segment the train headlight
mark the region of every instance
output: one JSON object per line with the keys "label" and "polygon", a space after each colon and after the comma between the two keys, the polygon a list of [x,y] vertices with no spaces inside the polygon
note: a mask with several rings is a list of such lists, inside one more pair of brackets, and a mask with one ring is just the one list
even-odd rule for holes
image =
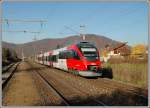
{"label": "train headlight", "polygon": [[97,66],[89,65],[88,68],[88,70],[95,71],[97,70]]}

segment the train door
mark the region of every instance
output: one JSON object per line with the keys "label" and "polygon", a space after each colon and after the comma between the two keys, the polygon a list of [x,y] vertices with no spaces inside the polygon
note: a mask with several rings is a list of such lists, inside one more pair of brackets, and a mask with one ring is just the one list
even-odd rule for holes
{"label": "train door", "polygon": [[68,70],[67,65],[67,59],[58,59],[59,67],[61,69]]}
{"label": "train door", "polygon": [[43,54],[40,54],[40,63],[43,64]]}
{"label": "train door", "polygon": [[46,65],[49,65],[48,56],[49,56],[49,52],[47,52],[46,55]]}
{"label": "train door", "polygon": [[44,53],[43,60],[43,64],[46,65],[46,53]]}
{"label": "train door", "polygon": [[48,65],[52,67],[53,65],[52,56],[52,52],[49,52],[48,57]]}
{"label": "train door", "polygon": [[58,68],[59,68],[58,60],[58,56],[56,55],[58,55],[58,51],[56,50],[54,50],[52,55],[53,67]]}
{"label": "train door", "polygon": [[58,62],[60,70],[61,69],[68,70],[67,65],[67,60],[66,56],[67,52],[65,51],[59,51],[58,57],[59,56]]}

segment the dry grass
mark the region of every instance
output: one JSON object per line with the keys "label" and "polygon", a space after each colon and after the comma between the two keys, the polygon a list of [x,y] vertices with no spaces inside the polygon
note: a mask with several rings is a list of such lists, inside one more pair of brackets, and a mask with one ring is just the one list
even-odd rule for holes
{"label": "dry grass", "polygon": [[148,88],[148,63],[146,62],[130,63],[124,62],[120,63],[122,62],[118,63],[108,63],[104,65],[104,67],[110,68],[111,66],[113,74],[113,79],[121,81],[128,83],[130,83],[136,85],[137,85],[144,88]]}

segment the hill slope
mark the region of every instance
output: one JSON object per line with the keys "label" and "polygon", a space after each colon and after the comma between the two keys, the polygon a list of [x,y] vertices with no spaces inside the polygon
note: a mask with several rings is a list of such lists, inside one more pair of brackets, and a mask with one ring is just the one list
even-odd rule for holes
{"label": "hill slope", "polygon": [[[28,57],[29,56],[33,55],[34,53],[38,53],[42,51],[44,52],[49,50],[56,49],[58,47],[63,47],[67,45],[72,44],[77,42],[82,41],[82,37],[80,36],[71,36],[69,37],[63,38],[51,39],[47,39],[39,40],[32,42],[30,42],[22,44],[16,44],[4,42],[2,42],[2,47],[8,48],[15,49],[19,57],[21,57],[22,53],[23,50],[24,54],[24,55]],[[108,44],[112,46],[112,47],[119,43],[120,43],[120,42],[113,40],[103,36],[92,34],[87,34],[86,37],[86,41],[88,41],[94,43],[99,49],[104,48],[106,44]]]}

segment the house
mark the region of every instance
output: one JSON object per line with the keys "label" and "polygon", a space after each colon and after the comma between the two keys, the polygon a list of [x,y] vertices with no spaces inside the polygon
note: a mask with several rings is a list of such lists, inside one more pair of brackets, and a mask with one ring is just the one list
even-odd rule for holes
{"label": "house", "polygon": [[[122,58],[123,60],[124,56],[128,56],[130,53],[130,48],[131,47],[127,46],[127,42],[123,42],[125,43],[119,43],[114,46],[112,46],[106,45],[104,49],[103,50],[103,54],[101,58],[101,61],[107,62],[110,58]],[[104,54],[104,52],[107,52],[107,54]]]}
{"label": "house", "polygon": [[122,43],[119,43],[113,47],[109,49],[111,50],[110,51],[108,55],[109,57],[107,58],[124,58],[124,56],[128,56],[130,54],[130,50],[129,46],[125,45],[128,43],[126,42]]}

